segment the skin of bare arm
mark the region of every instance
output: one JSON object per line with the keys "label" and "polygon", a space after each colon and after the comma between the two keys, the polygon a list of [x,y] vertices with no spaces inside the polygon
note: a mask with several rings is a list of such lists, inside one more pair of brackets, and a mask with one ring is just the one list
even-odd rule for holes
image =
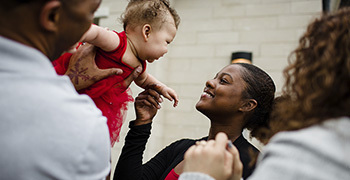
{"label": "skin of bare arm", "polygon": [[119,36],[114,32],[110,30],[107,28],[105,28],[92,24],[88,31],[84,34],[80,41],[81,42],[86,42],[98,47],[107,52],[115,50],[118,46],[120,42]]}
{"label": "skin of bare arm", "polygon": [[175,101],[174,102],[173,106],[176,107],[178,103],[178,97],[175,91],[164,84],[151,75],[146,72],[142,73],[136,80],[135,78],[135,83],[140,87],[146,89],[151,85],[157,84],[159,86],[158,91],[159,89],[158,93],[159,93],[166,98],[171,101]]}

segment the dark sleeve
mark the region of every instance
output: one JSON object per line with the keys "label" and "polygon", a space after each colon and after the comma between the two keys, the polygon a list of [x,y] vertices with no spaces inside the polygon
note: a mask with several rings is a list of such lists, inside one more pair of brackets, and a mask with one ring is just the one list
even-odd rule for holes
{"label": "dark sleeve", "polygon": [[245,139],[243,138],[245,137],[241,136],[235,141],[239,141],[238,142],[234,142],[240,154],[240,159],[243,165],[243,173],[242,175],[243,179],[247,179],[253,172],[255,168],[255,164],[256,158],[259,152],[260,151],[256,148]]}
{"label": "dark sleeve", "polygon": [[146,163],[142,165],[143,154],[147,142],[150,135],[151,123],[143,125],[137,126],[133,126],[134,122],[131,120],[129,127],[130,129],[125,139],[125,143],[118,161],[117,164],[114,175],[114,180],[124,180],[122,179],[131,180],[141,180],[145,179],[150,180],[159,179],[169,166],[174,159],[174,149],[180,141],[175,142],[165,148],[161,151],[154,157]]}

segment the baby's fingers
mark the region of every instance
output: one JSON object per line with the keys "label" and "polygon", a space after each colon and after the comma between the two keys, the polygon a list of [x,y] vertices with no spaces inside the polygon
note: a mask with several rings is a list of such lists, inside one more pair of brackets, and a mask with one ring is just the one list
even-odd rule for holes
{"label": "baby's fingers", "polygon": [[162,95],[170,101],[171,101],[175,100],[174,101],[173,107],[176,107],[177,106],[179,101],[177,96],[176,93],[172,92],[168,92],[170,91],[167,92],[163,94]]}
{"label": "baby's fingers", "polygon": [[170,98],[165,97],[171,101],[175,100],[174,101],[174,103],[173,107],[176,107],[177,106],[179,101],[178,98],[177,94],[176,93],[173,89],[169,88],[168,88],[166,92],[166,93]]}
{"label": "baby's fingers", "polygon": [[176,95],[172,98],[174,99],[174,103],[173,107],[176,107],[177,106],[179,101],[177,95]]}
{"label": "baby's fingers", "polygon": [[170,101],[173,101],[173,99],[168,92],[164,92],[166,93],[162,93],[163,96]]}

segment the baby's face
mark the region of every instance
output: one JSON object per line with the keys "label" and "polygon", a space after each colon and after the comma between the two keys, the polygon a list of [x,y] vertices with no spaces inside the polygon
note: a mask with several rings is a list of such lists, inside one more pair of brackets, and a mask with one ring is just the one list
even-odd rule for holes
{"label": "baby's face", "polygon": [[160,29],[151,27],[151,30],[149,34],[146,42],[142,49],[138,50],[141,59],[146,60],[150,63],[151,63],[163,56],[164,54],[168,52],[168,45],[172,42],[175,37],[177,30],[174,20],[170,14],[166,21],[162,24]]}

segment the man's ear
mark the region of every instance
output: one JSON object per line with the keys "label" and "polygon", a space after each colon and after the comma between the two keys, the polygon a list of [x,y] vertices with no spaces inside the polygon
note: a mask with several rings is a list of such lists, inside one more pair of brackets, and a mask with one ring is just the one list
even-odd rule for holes
{"label": "man's ear", "polygon": [[59,10],[61,7],[61,2],[59,1],[49,1],[45,3],[41,9],[40,18],[40,23],[42,27],[46,30],[51,31],[57,31],[59,18]]}
{"label": "man's ear", "polygon": [[150,24],[145,24],[142,28],[142,34],[145,41],[147,42],[150,35],[152,29]]}
{"label": "man's ear", "polygon": [[247,99],[239,109],[240,111],[244,112],[248,112],[254,110],[258,104],[256,100],[254,99],[248,99],[248,101]]}

